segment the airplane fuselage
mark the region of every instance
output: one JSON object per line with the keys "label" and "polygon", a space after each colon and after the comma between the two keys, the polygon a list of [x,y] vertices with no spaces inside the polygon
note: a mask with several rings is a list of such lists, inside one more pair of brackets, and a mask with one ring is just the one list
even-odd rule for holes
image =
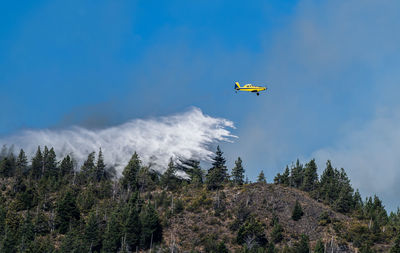
{"label": "airplane fuselage", "polygon": [[238,91],[245,91],[257,93],[258,96],[259,94],[260,93],[258,92],[263,91],[268,89],[265,87],[259,86],[255,86],[251,84],[247,84],[241,87],[237,81],[235,85],[235,90]]}

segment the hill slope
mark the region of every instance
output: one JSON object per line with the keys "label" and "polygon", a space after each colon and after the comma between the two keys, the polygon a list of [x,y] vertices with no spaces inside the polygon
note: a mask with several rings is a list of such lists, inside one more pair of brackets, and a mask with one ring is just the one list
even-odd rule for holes
{"label": "hill slope", "polygon": [[[344,170],[334,169],[329,161],[323,175],[318,178],[316,165],[312,160],[304,166],[298,162],[291,169],[287,168],[282,175],[278,174],[273,184],[267,184],[263,176],[259,177],[259,183],[244,183],[244,169],[239,158],[232,170],[232,176],[228,176],[225,161],[218,147],[213,167],[209,169],[205,178],[199,161],[190,160],[176,164],[171,160],[165,173],[161,175],[142,164],[135,152],[120,178],[116,178],[112,168],[105,165],[100,150],[97,157],[92,152],[79,171],[75,170],[73,160],[68,156],[58,163],[54,151],[45,147],[43,154],[39,149],[29,165],[23,150],[16,158],[12,153],[0,159],[0,252],[129,252],[153,250],[164,252],[307,252],[387,252],[392,248],[400,251],[400,212],[388,214],[377,196],[362,201],[358,191],[354,192]],[[190,179],[183,179],[175,175],[180,170],[188,174]]]}
{"label": "hill slope", "polygon": [[[220,191],[212,192],[201,189],[193,189],[175,196],[175,200],[179,198],[184,199],[185,210],[178,214],[172,216],[167,227],[164,231],[164,238],[167,244],[175,244],[177,248],[184,251],[194,249],[202,251],[202,246],[207,238],[211,238],[225,242],[231,250],[239,249],[236,240],[236,230],[233,225],[245,216],[252,215],[264,225],[264,230],[268,240],[272,231],[274,219],[278,219],[283,229],[283,240],[276,246],[293,245],[303,233],[309,237],[312,249],[320,238],[328,247],[333,246],[335,252],[354,252],[354,248],[350,245],[341,244],[332,223],[326,225],[320,217],[327,213],[329,219],[344,225],[350,224],[353,219],[334,211],[329,207],[311,198],[305,193],[299,190],[278,185],[258,183],[238,187],[228,187]],[[297,200],[300,204],[304,213],[299,221],[292,220],[292,212]],[[220,208],[221,212],[216,211],[219,198]]]}

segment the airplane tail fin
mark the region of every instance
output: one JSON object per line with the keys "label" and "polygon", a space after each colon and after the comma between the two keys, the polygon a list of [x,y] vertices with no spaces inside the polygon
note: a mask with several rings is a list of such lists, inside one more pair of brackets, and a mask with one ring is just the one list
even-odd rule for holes
{"label": "airplane tail fin", "polygon": [[240,88],[239,82],[235,82],[235,88],[236,90]]}

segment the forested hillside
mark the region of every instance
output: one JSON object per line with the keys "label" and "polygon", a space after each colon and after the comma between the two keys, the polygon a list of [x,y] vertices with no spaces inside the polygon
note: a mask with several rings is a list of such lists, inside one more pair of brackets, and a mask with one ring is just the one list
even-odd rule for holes
{"label": "forested hillside", "polygon": [[[159,174],[149,165],[142,163],[138,154],[134,153],[120,176],[116,175],[115,170],[104,162],[102,151],[90,153],[83,165],[78,167],[71,156],[57,157],[53,149],[38,147],[36,154],[29,160],[22,149],[16,154],[4,147],[0,154],[0,252],[131,252],[144,251],[165,252],[362,252],[400,252],[400,211],[388,215],[380,199],[376,196],[363,199],[358,191],[353,189],[350,180],[343,169],[338,170],[328,161],[322,175],[318,176],[316,162],[312,160],[304,165],[298,161],[276,176],[271,183],[261,171],[257,181],[253,183],[246,180],[241,158],[236,159],[234,168],[227,170],[223,153],[218,146],[211,168],[202,169],[198,160],[171,161],[163,174]],[[188,177],[177,177],[184,172]]]}

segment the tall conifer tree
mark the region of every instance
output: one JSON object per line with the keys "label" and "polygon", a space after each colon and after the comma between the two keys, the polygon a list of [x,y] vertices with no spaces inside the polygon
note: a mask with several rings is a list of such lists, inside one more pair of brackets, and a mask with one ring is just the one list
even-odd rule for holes
{"label": "tall conifer tree", "polygon": [[263,171],[262,169],[259,175],[258,174],[257,182],[262,183],[266,183],[266,179]]}
{"label": "tall conifer tree", "polygon": [[104,179],[105,179],[106,175],[106,167],[104,161],[103,154],[101,148],[100,149],[98,154],[98,158],[97,160],[95,176],[96,176],[96,181],[99,182]]}
{"label": "tall conifer tree", "polygon": [[202,184],[203,182],[203,172],[200,166],[200,161],[192,159],[188,159],[190,160],[180,160],[180,163],[176,164],[175,166],[177,170],[178,171],[182,171],[186,173],[190,178],[190,183],[198,186]]}
{"label": "tall conifer tree", "polygon": [[325,202],[325,203],[329,203],[337,199],[338,194],[337,190],[338,191],[337,187],[338,183],[336,179],[337,177],[338,172],[332,166],[330,161],[328,160],[326,164],[326,168],[323,173],[321,177],[319,191],[319,193],[321,197]]}
{"label": "tall conifer tree", "polygon": [[213,167],[208,170],[207,177],[207,187],[210,189],[217,189],[221,188],[224,181],[228,180],[227,170],[225,165],[226,159],[222,156],[223,154],[218,145],[216,153],[216,156],[213,158],[214,162],[212,163]]}
{"label": "tall conifer tree", "polygon": [[124,235],[126,239],[126,243],[131,251],[135,251],[137,249],[136,248],[140,246],[141,232],[141,225],[139,217],[139,209],[137,206],[136,201],[130,201],[128,208],[129,208],[128,215],[127,219],[125,223]]}
{"label": "tall conifer tree", "polygon": [[153,206],[149,203],[146,207],[146,208],[142,210],[140,217],[141,225],[141,246],[144,248],[149,248],[156,243],[160,242],[162,238],[162,227],[157,213]]}
{"label": "tall conifer tree", "polygon": [[304,213],[303,214],[302,208],[299,202],[298,203],[297,199],[292,213],[292,219],[295,221],[300,220]]}
{"label": "tall conifer tree", "polygon": [[235,162],[235,166],[232,170],[232,180],[234,184],[238,185],[242,185],[244,182],[244,173],[245,171],[243,167],[241,158],[239,156],[238,158]]}
{"label": "tall conifer tree", "polygon": [[61,234],[65,234],[68,231],[70,224],[80,219],[80,212],[78,208],[76,203],[76,199],[74,195],[71,191],[67,191],[63,197],[58,201],[56,209],[56,227],[60,229],[59,230]]}
{"label": "tall conifer tree", "polygon": [[122,173],[123,176],[121,180],[122,186],[126,189],[128,189],[132,191],[136,191],[138,187],[138,175],[139,171],[141,168],[141,162],[137,153],[135,151],[128,164],[124,169]]}
{"label": "tall conifer tree", "polygon": [[286,186],[289,186],[290,184],[290,175],[289,168],[290,167],[286,166],[285,171],[282,175],[281,179],[281,183]]}
{"label": "tall conifer tree", "polygon": [[172,158],[171,156],[167,169],[161,177],[161,185],[170,190],[173,190],[177,188],[179,184],[179,180],[180,181],[175,174],[176,172],[176,167]]}
{"label": "tall conifer tree", "polygon": [[44,162],[43,169],[43,174],[47,177],[53,177],[57,175],[57,166],[56,155],[53,147],[49,151],[46,145],[43,157],[43,164]]}
{"label": "tall conifer tree", "polygon": [[92,181],[96,176],[95,156],[95,152],[91,152],[88,156],[86,160],[83,164],[81,168],[81,173],[80,171],[81,178],[83,182],[81,183],[89,182],[87,181]]}
{"label": "tall conifer tree", "polygon": [[305,191],[312,191],[316,189],[317,187],[318,177],[317,170],[317,166],[315,162],[315,159],[312,159],[310,162],[305,165],[304,174],[304,180],[302,185],[302,189]]}
{"label": "tall conifer tree", "polygon": [[41,173],[43,166],[43,158],[41,150],[39,146],[34,157],[32,159],[31,170],[31,174],[32,178],[37,179],[39,179],[41,175]]}
{"label": "tall conifer tree", "polygon": [[111,216],[110,220],[108,221],[107,226],[105,230],[103,242],[103,248],[104,252],[116,252],[121,248],[122,229],[120,224],[118,220],[118,215],[115,211]]}
{"label": "tall conifer tree", "polygon": [[28,165],[28,160],[26,155],[23,149],[21,149],[17,158],[16,163],[16,176],[20,177],[27,171]]}
{"label": "tall conifer tree", "polygon": [[4,177],[10,177],[14,175],[16,168],[16,160],[14,155],[12,152],[10,153],[0,161],[0,175]]}
{"label": "tall conifer tree", "polygon": [[98,218],[94,212],[90,212],[88,220],[86,224],[84,233],[85,241],[88,244],[89,252],[99,252],[101,247],[101,240],[99,228]]}
{"label": "tall conifer tree", "polygon": [[60,165],[60,172],[62,177],[65,177],[63,176],[67,175],[73,174],[73,161],[69,155],[67,155],[62,161]]}
{"label": "tall conifer tree", "polygon": [[298,158],[294,166],[292,166],[290,180],[291,182],[291,186],[296,188],[300,188],[302,184],[304,176],[304,171],[303,166],[300,162]]}

